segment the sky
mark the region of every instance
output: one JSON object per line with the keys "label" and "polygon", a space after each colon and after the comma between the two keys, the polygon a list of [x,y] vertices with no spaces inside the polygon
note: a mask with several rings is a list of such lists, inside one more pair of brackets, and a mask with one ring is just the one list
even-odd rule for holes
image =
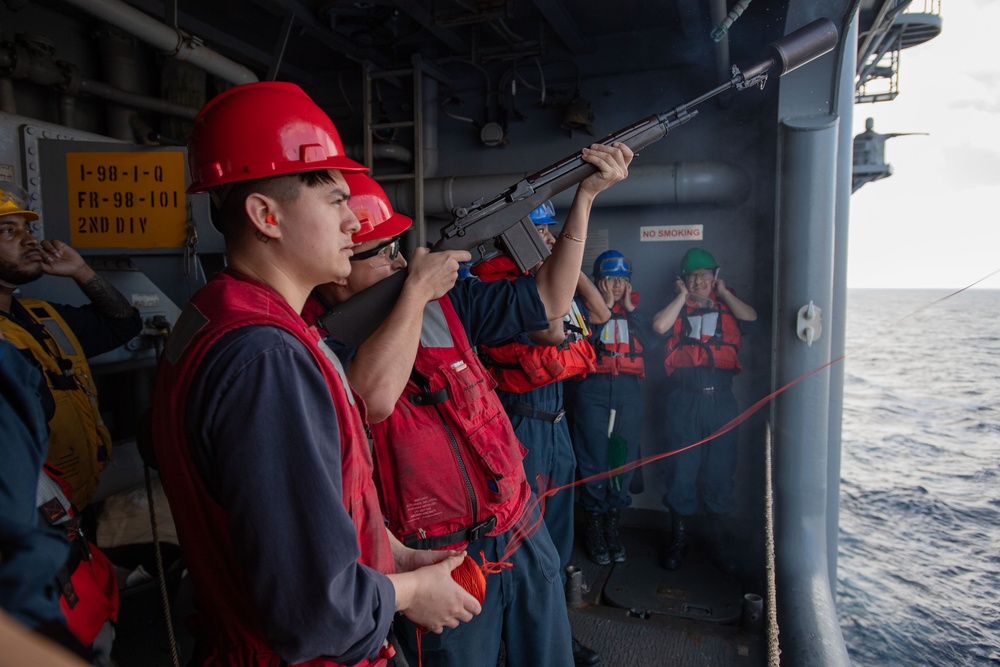
{"label": "sky", "polygon": [[[1000,3],[996,0],[941,0],[942,33],[935,39],[900,52],[899,95],[891,102],[854,105],[854,134],[864,131],[866,118],[873,118],[876,133],[927,132],[928,136],[895,137],[886,141],[886,160],[893,168],[893,176],[863,186],[851,198],[848,287],[963,288],[1000,269],[1000,44]],[[1000,290],[1000,272],[975,286]],[[911,12],[923,7],[924,0],[912,0]]]}

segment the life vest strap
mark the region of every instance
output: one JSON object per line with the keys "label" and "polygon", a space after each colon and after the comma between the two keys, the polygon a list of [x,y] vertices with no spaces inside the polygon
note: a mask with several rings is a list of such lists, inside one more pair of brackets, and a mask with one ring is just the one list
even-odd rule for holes
{"label": "life vest strap", "polygon": [[411,372],[411,380],[420,390],[420,392],[408,395],[408,399],[410,403],[416,406],[431,406],[443,403],[449,399],[450,395],[446,386],[441,389],[433,392],[429,391],[428,381],[414,368]]}
{"label": "life vest strap", "polygon": [[448,400],[450,396],[447,387],[434,392],[409,394],[408,399],[413,405],[420,406],[431,406],[443,403]]}
{"label": "life vest strap", "polygon": [[551,423],[558,423],[565,417],[565,409],[561,409],[557,412],[551,412],[540,410],[534,407],[520,402],[516,402],[506,407],[508,414],[522,416],[539,420]]}
{"label": "life vest strap", "polygon": [[497,520],[495,516],[491,516],[485,521],[470,527],[464,528],[447,535],[433,537],[421,538],[416,534],[407,535],[403,541],[405,546],[416,549],[436,549],[446,547],[450,545],[465,541],[471,542],[485,536],[495,528]]}
{"label": "life vest strap", "polygon": [[73,378],[64,374],[46,370],[45,372],[51,389],[66,391],[80,389],[80,387]]}

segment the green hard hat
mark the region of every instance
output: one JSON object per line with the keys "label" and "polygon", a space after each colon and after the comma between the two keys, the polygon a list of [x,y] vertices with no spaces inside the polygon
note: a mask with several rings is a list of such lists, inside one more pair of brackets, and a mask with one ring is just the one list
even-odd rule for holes
{"label": "green hard hat", "polygon": [[681,262],[681,274],[684,275],[702,269],[714,269],[719,267],[712,255],[706,251],[700,248],[691,248],[685,254]]}

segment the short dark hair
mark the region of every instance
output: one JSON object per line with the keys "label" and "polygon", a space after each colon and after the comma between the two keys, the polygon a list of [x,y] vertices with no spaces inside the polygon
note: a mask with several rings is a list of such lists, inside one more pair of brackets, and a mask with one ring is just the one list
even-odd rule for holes
{"label": "short dark hair", "polygon": [[254,193],[259,193],[282,202],[290,202],[298,198],[301,186],[312,187],[335,182],[331,170],[325,169],[316,171],[300,172],[292,174],[237,182],[213,193],[212,202],[221,200],[221,205],[213,207],[212,215],[216,228],[226,236],[238,232],[246,218],[244,203],[247,197]]}

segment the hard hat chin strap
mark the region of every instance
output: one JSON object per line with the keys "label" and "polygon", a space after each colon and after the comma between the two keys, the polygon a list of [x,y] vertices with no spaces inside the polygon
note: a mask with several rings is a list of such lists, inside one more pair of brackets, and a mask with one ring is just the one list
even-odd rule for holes
{"label": "hard hat chin strap", "polygon": [[221,209],[225,201],[233,190],[234,184],[232,183],[212,187],[208,192],[212,201],[216,208]]}

